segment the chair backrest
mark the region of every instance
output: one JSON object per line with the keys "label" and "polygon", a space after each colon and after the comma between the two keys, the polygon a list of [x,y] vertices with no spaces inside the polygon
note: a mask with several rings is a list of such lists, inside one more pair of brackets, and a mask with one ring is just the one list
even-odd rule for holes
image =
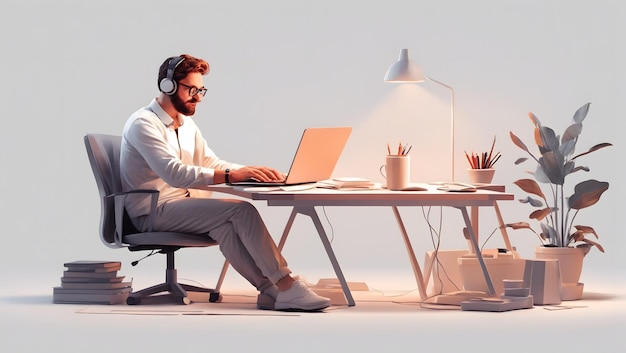
{"label": "chair backrest", "polygon": [[124,247],[125,245],[121,243],[122,234],[116,234],[115,209],[115,205],[114,198],[108,196],[122,191],[120,172],[120,160],[121,136],[98,134],[87,134],[84,138],[87,153],[96,182],[98,188],[101,204],[100,231],[100,239],[108,246],[114,248]]}

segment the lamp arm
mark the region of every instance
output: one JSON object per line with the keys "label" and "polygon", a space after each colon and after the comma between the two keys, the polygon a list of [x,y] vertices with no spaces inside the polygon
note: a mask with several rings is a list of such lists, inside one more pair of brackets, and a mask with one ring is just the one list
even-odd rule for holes
{"label": "lamp arm", "polygon": [[452,166],[451,170],[452,182],[456,181],[455,180],[455,171],[454,164],[455,166],[454,157],[455,150],[454,139],[454,109],[455,93],[452,87],[444,83],[434,79],[430,77],[426,77],[427,79],[436,83],[449,89],[451,93],[451,160]]}

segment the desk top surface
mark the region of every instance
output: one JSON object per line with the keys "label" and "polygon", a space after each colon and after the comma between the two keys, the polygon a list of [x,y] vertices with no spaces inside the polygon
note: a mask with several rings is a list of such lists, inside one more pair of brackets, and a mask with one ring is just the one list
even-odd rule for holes
{"label": "desk top surface", "polygon": [[398,206],[431,205],[454,206],[490,206],[496,201],[514,199],[514,195],[509,193],[483,189],[479,189],[473,192],[454,192],[437,190],[437,185],[429,185],[426,191],[393,191],[385,189],[339,190],[323,188],[315,188],[292,191],[278,190],[274,188],[229,186],[225,185],[214,185],[207,188],[212,191],[229,194],[253,200],[265,200],[271,205],[296,205],[294,204],[353,206]]}

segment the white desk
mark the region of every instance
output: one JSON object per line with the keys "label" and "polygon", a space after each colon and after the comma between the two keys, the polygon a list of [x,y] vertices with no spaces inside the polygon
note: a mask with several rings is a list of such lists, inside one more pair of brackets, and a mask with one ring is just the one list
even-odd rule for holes
{"label": "white desk", "polygon": [[[478,190],[474,192],[452,192],[438,191],[434,185],[427,191],[398,191],[380,190],[346,191],[316,188],[302,191],[268,191],[262,188],[254,188],[234,187],[223,185],[217,185],[208,188],[212,191],[234,195],[252,200],[259,200],[266,201],[268,206],[288,206],[293,208],[277,248],[282,249],[295,219],[298,214],[307,215],[312,219],[339,281],[349,306],[354,306],[355,303],[326,233],[315,208],[317,206],[347,206],[352,207],[375,206],[387,206],[391,207],[403,237],[418,287],[421,298],[426,299],[426,285],[403,221],[398,210],[398,206],[441,206],[452,207],[460,210],[468,233],[473,250],[477,257],[485,278],[491,296],[495,296],[495,291],[480,250],[475,231],[477,224],[477,207],[482,206],[495,207],[501,227],[502,222],[499,210],[497,206],[497,200],[514,200],[514,194],[487,190]],[[473,223],[468,214],[467,207],[472,209]]]}

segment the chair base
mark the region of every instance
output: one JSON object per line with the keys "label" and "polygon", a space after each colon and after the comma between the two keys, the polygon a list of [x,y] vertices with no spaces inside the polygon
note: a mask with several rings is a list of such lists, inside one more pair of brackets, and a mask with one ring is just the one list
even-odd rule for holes
{"label": "chair base", "polygon": [[221,301],[221,294],[214,289],[195,286],[186,284],[177,283],[177,275],[175,269],[166,269],[166,282],[159,284],[131,293],[125,302],[129,305],[137,305],[141,303],[142,299],[145,299],[157,296],[156,294],[165,293],[158,296],[158,297],[166,296],[171,298],[176,302],[186,305],[191,303],[191,301],[187,295],[187,291],[194,292],[199,292],[210,293],[209,298],[209,302],[217,302]]}

